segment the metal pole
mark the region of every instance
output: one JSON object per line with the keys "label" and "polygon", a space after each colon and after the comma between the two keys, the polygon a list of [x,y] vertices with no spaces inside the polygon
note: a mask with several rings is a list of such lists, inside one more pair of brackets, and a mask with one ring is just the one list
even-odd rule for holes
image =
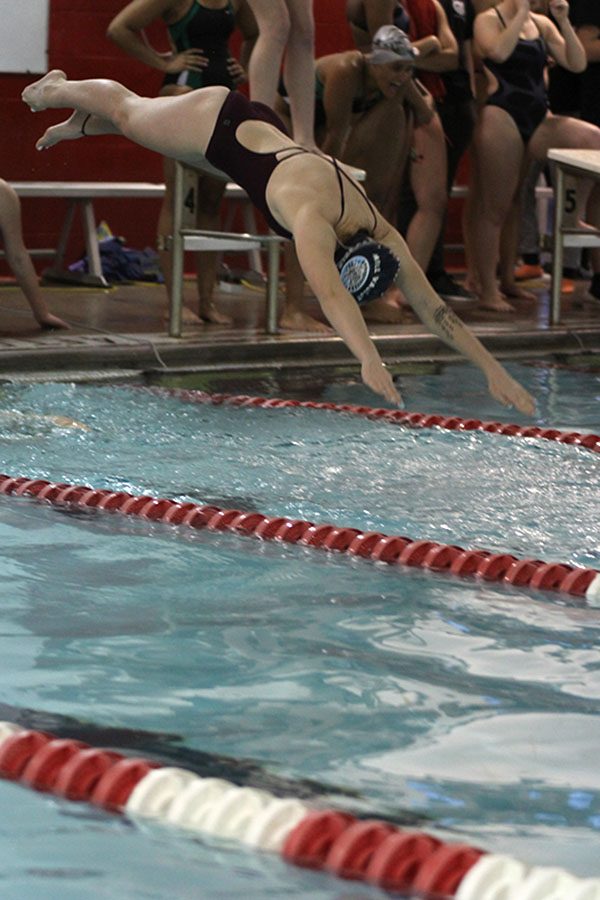
{"label": "metal pole", "polygon": [[266,325],[266,332],[269,334],[278,334],[278,295],[280,264],[280,241],[277,239],[272,239],[267,242],[268,263],[267,268],[267,285],[266,292],[267,296]]}
{"label": "metal pole", "polygon": [[565,177],[561,162],[555,161],[556,170],[555,201],[553,220],[552,255],[551,306],[550,325],[559,325],[561,313],[561,292],[563,265],[563,216],[565,200]]}
{"label": "metal pole", "polygon": [[171,237],[171,270],[169,332],[170,337],[180,338],[182,333],[183,276],[184,252],[184,241],[181,231],[182,227],[183,195],[183,166],[176,161],[175,168],[173,206],[173,233]]}

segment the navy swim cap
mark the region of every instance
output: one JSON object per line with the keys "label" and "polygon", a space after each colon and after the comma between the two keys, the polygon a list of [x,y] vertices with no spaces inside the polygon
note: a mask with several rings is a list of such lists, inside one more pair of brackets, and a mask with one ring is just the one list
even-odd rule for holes
{"label": "navy swim cap", "polygon": [[366,231],[360,230],[344,245],[339,245],[334,257],[343,285],[353,296],[359,305],[365,304],[381,296],[392,284],[398,272],[399,262],[396,256],[385,246],[372,240]]}

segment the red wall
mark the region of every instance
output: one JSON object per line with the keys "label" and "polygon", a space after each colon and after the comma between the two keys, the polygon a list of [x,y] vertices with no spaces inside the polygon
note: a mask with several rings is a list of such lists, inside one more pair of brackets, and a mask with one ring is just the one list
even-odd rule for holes
{"label": "red wall", "polygon": [[[30,75],[0,74],[0,121],[4,121],[6,130],[0,141],[0,176],[8,180],[132,180],[162,181],[161,158],[120,138],[110,136],[61,144],[42,153],[35,151],[35,141],[47,126],[65,118],[63,112],[51,111],[32,114],[20,99],[21,90],[35,78]],[[160,87],[161,75],[126,56],[104,36],[108,23],[125,4],[125,0],[50,0],[49,67],[64,69],[71,78],[112,77],[142,94],[155,95]],[[154,246],[156,202],[148,201],[98,201],[95,205],[97,217],[106,219],[115,233],[122,234],[133,247]],[[25,200],[23,204],[24,229],[27,245],[31,247],[54,246],[65,209],[65,201]],[[351,38],[344,19],[345,0],[318,0],[315,4],[317,32],[317,56],[351,47]],[[154,44],[159,47],[164,31],[159,22],[149,34]]]}

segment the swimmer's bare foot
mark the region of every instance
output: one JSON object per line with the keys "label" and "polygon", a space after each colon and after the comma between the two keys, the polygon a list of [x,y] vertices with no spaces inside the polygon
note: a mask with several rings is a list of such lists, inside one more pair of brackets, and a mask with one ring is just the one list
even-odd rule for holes
{"label": "swimmer's bare foot", "polygon": [[88,117],[84,112],[79,111],[75,111],[69,118],[63,122],[48,128],[44,134],[36,143],[36,149],[41,151],[50,147],[62,141],[69,140],[75,140],[85,136],[82,129],[84,123]]}
{"label": "swimmer's bare foot", "polygon": [[478,309],[502,313],[511,313],[515,312],[515,308],[499,293],[495,293],[488,296],[481,295]]}
{"label": "swimmer's bare foot", "polygon": [[399,288],[394,283],[383,294],[380,299],[391,306],[402,307],[407,308],[407,302],[405,296]]}
{"label": "swimmer's bare foot", "polygon": [[218,310],[212,302],[211,303],[199,305],[199,316],[200,320],[206,323],[215,324],[225,326],[229,326],[233,325],[233,319]]}
{"label": "swimmer's bare foot", "polygon": [[[184,305],[182,308],[182,313],[181,320],[183,325],[204,325],[205,321],[190,309]],[[165,307],[163,314],[163,321],[168,322],[170,318],[170,312],[168,307]]]}
{"label": "swimmer's bare foot", "polygon": [[575,224],[577,228],[584,231],[589,231],[594,234],[597,230],[596,226],[581,219]]}
{"label": "swimmer's bare foot", "polygon": [[500,285],[501,293],[506,297],[517,300],[532,301],[536,301],[538,298],[536,294],[530,291],[525,290],[512,281],[512,283],[504,282]]}
{"label": "swimmer's bare foot", "polygon": [[393,303],[389,303],[384,297],[373,300],[362,308],[363,316],[366,322],[384,324],[405,324],[416,321],[409,309],[403,308]]}
{"label": "swimmer's bare foot", "polygon": [[298,310],[284,310],[281,315],[279,321],[279,328],[283,330],[299,331],[303,331],[326,334],[332,334],[332,328],[326,324]]}
{"label": "swimmer's bare foot", "polygon": [[467,273],[464,283],[465,290],[474,295],[477,296],[481,294],[481,286],[479,283],[477,278],[471,273]]}
{"label": "swimmer's bare foot", "polygon": [[66,74],[61,70],[56,69],[49,72],[39,80],[28,86],[24,89],[21,96],[23,101],[28,105],[33,112],[44,110],[49,107],[52,88],[58,84],[66,80]]}

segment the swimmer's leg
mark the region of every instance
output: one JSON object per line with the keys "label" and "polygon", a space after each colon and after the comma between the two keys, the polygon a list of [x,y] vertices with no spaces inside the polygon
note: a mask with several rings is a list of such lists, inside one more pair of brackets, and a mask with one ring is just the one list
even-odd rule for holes
{"label": "swimmer's leg", "polygon": [[69,118],[63,122],[48,128],[42,137],[36,142],[36,149],[41,150],[47,149],[65,140],[76,140],[85,136],[94,136],[114,133],[118,133],[118,129],[108,120],[97,117],[82,111],[76,110]]}
{"label": "swimmer's leg", "polygon": [[[204,150],[210,139],[220,106],[228,93],[227,88],[214,87],[192,91],[177,96],[141,97],[117,82],[109,79],[67,80],[63,71],[55,70],[23,90],[22,98],[34,110],[50,108],[71,108],[112,124],[111,133],[119,133],[138,144],[163,155],[179,159],[193,165],[201,165],[204,160]],[[85,127],[86,133],[105,133],[106,125],[91,121],[89,129],[100,129],[94,132]]]}

